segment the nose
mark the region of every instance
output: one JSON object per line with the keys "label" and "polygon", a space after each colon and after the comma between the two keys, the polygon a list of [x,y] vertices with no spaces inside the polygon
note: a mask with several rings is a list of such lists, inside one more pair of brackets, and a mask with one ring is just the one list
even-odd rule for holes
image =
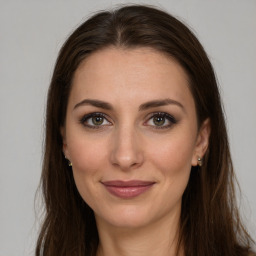
{"label": "nose", "polygon": [[141,166],[144,160],[142,146],[139,139],[139,134],[137,133],[136,132],[134,128],[124,127],[117,130],[116,131],[112,138],[112,149],[110,157],[110,160],[113,165],[118,166],[121,170],[125,171],[129,170],[134,169],[137,167]]}

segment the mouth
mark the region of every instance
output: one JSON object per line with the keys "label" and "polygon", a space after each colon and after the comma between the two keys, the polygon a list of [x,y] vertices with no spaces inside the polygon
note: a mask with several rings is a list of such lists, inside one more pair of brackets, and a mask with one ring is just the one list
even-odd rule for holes
{"label": "mouth", "polygon": [[101,182],[104,186],[108,192],[117,197],[124,199],[128,199],[136,197],[144,193],[150,189],[151,188],[152,188],[155,183],[156,182],[148,181],[135,180],[125,181],[118,180],[114,180],[112,181],[107,181]]}

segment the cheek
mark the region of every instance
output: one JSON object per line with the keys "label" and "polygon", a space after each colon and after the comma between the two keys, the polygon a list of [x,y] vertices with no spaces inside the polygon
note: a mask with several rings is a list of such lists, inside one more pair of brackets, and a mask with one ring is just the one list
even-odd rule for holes
{"label": "cheek", "polygon": [[191,170],[191,164],[194,148],[194,144],[192,139],[187,136],[179,136],[177,134],[171,138],[168,138],[163,141],[159,141],[157,145],[158,147],[147,153],[152,157],[150,157],[152,165],[159,171],[164,181],[164,190],[167,195],[174,200],[173,202],[180,200],[187,185]]}
{"label": "cheek", "polygon": [[75,183],[80,194],[84,200],[89,205],[93,204],[93,198],[97,197],[98,192],[97,188],[98,182],[102,176],[104,169],[107,156],[107,151],[104,145],[103,141],[97,143],[97,140],[93,140],[82,135],[77,132],[75,135],[69,137],[68,148],[70,156],[72,163],[72,167]]}
{"label": "cheek", "polygon": [[[161,170],[168,173],[172,170],[177,172],[181,171],[185,168],[191,170],[191,163],[194,152],[194,145],[193,141],[190,136],[183,136],[185,135],[179,136],[178,134],[174,135],[169,137],[162,140],[158,140],[158,142],[155,146],[153,150],[150,150],[148,154],[151,155],[151,159],[154,163],[154,164],[159,166]],[[147,146],[148,149],[152,148],[151,146]]]}
{"label": "cheek", "polygon": [[106,146],[104,140],[96,140],[82,134],[77,133],[73,136],[70,136],[69,144],[68,145],[70,157],[71,158],[73,167],[79,172],[86,174],[92,174],[97,170],[99,169],[102,163],[107,157],[107,153]]}
{"label": "cheek", "polygon": [[102,171],[104,167],[102,163],[102,159],[104,158],[104,151],[95,145],[91,146],[87,143],[80,143],[73,147],[71,147],[72,167],[74,179],[77,188],[81,196],[86,203],[93,209],[96,201],[100,200],[99,187],[99,181],[102,176]]}
{"label": "cheek", "polygon": [[158,151],[156,156],[154,164],[155,165],[157,169],[161,171],[161,175],[164,177],[165,183],[165,189],[168,190],[173,190],[171,191],[178,194],[182,193],[185,188],[187,184],[191,169],[191,154],[185,151],[178,150],[171,148],[166,148],[165,152]]}

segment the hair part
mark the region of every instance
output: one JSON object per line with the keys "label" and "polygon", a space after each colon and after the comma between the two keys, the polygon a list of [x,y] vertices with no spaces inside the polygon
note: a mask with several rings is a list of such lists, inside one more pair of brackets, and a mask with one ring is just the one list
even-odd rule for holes
{"label": "hair part", "polygon": [[62,138],[60,130],[65,124],[66,111],[74,74],[81,62],[95,52],[108,47],[118,47],[129,49],[140,47],[149,47],[162,53],[177,61],[183,67],[189,78],[189,86],[195,102],[199,128],[206,118],[210,119],[212,124],[209,145],[204,161],[204,165],[200,169],[192,166],[190,178],[182,199],[181,223],[179,245],[183,247],[186,256],[213,256],[248,255],[252,240],[241,223],[236,205],[234,184],[235,180],[222,106],[215,75],[211,64],[201,44],[190,30],[181,22],[174,17],[154,7],[137,5],[131,5],[122,7],[112,11],[104,11],[96,14],[79,26],[70,36],[61,49],[56,63],[48,93],[43,168],[42,166],[41,186],[43,193],[46,209],[45,217],[37,243],[36,254],[46,256],[65,255],[74,256],[95,255],[99,240],[93,211],[83,200],[77,191],[72,172],[62,152]]}

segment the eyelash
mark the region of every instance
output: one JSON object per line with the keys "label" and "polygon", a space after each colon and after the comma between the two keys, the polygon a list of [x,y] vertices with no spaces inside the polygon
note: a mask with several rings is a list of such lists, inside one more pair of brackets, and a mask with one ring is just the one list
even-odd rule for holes
{"label": "eyelash", "polygon": [[[95,113],[91,113],[84,116],[80,119],[80,123],[84,126],[91,129],[99,129],[103,127],[104,126],[108,126],[112,124],[108,119],[108,116],[103,113],[97,112],[93,112]],[[164,112],[154,112],[156,113],[151,113],[149,117],[145,123],[144,124],[150,121],[152,118],[157,117],[164,118],[164,119],[166,123],[166,118],[169,122],[169,124],[167,125],[161,126],[153,125],[152,124],[153,129],[167,129],[171,127],[172,125],[177,123],[177,120],[171,115]],[[107,124],[101,125],[103,124],[97,125],[91,125],[87,123],[90,118],[94,118],[92,117],[100,117],[102,118],[110,124],[105,125]],[[147,126],[151,126],[152,125],[147,125]]]}
{"label": "eyelash", "polygon": [[106,125],[91,125],[85,123],[91,118],[96,117],[100,117],[106,120],[107,120],[108,123],[112,123],[108,120],[107,115],[104,114],[99,112],[94,112],[96,113],[91,113],[84,116],[80,119],[80,123],[86,127],[90,128],[91,129],[99,129],[103,126],[108,126]]}
{"label": "eyelash", "polygon": [[155,128],[153,129],[167,129],[171,127],[172,125],[177,123],[177,120],[171,115],[164,112],[154,112],[156,113],[151,113],[149,118],[148,118],[146,122],[149,122],[152,118],[157,117],[164,118],[166,123],[166,118],[169,122],[169,124],[168,125],[160,126],[155,125],[154,127],[153,125],[151,126]]}

